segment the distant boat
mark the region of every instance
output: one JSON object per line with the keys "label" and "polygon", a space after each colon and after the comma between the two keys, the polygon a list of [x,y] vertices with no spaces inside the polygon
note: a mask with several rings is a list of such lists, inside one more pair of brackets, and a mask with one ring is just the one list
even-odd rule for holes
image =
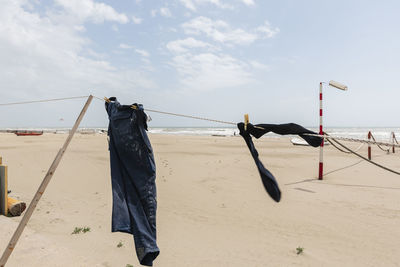
{"label": "distant boat", "polygon": [[43,134],[43,131],[26,130],[18,130],[14,132],[17,136],[38,136]]}
{"label": "distant boat", "polygon": [[[309,146],[309,144],[303,139],[297,138],[293,138],[290,140],[293,145],[305,146]],[[324,146],[329,145],[329,142],[324,142]]]}
{"label": "distant boat", "polygon": [[290,140],[293,145],[308,146],[310,145],[305,141],[305,140],[297,138],[293,138]]}

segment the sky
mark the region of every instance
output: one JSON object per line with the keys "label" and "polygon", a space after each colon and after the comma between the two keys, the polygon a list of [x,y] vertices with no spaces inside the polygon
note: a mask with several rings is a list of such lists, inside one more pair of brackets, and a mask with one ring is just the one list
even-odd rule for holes
{"label": "sky", "polygon": [[[89,95],[104,97],[116,96],[122,104],[142,103],[146,108],[236,122],[243,121],[243,114],[249,113],[251,123],[278,123],[295,122],[312,128],[319,124],[319,83],[324,82],[324,126],[369,127],[387,126],[400,127],[398,117],[400,94],[398,79],[400,71],[400,30],[399,1],[341,0],[332,1],[310,0],[228,0],[126,0],[122,1],[78,0],[0,0],[0,103]],[[0,128],[13,127],[71,127],[86,100],[82,99],[59,102],[0,107]],[[220,127],[225,125],[150,113],[151,118],[150,127],[181,126],[188,127],[205,126]],[[94,99],[81,126],[106,126],[109,121],[102,102]],[[349,86],[347,91],[341,91],[327,85],[331,79]]]}

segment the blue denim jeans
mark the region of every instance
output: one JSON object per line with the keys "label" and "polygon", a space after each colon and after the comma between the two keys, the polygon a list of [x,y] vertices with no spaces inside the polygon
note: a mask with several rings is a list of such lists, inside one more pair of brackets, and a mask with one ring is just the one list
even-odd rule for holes
{"label": "blue denim jeans", "polygon": [[106,108],[109,118],[109,130],[108,128],[112,188],[113,196],[112,219],[112,232],[124,232],[133,234],[137,256],[141,265],[152,266],[153,260],[159,255],[159,249],[156,243],[156,210],[157,206],[155,181],[156,177],[156,168],[152,148],[146,132],[147,128],[146,121],[147,117],[143,110],[143,106],[134,104],[138,109],[133,109],[127,105],[122,105],[114,98],[110,98],[111,102],[106,104]]}

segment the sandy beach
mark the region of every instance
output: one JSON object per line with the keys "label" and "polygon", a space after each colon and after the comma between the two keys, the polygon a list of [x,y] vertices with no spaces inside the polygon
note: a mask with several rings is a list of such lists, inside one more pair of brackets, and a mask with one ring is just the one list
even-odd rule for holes
{"label": "sandy beach", "polygon": [[[157,169],[158,210],[157,215],[158,244],[162,252],[153,265],[158,267],[201,266],[251,266],[400,266],[400,250],[398,246],[400,238],[400,178],[396,175],[378,168],[353,156],[341,153],[331,146],[325,148],[325,180],[317,181],[318,149],[292,145],[288,138],[263,138],[254,141],[265,166],[277,177],[282,193],[281,203],[275,203],[265,192],[252,158],[242,138],[232,137],[159,135],[153,133],[150,137],[155,154]],[[38,206],[6,266],[122,266],[131,265],[139,267],[131,234],[111,233],[111,189],[107,135],[90,135],[76,134]],[[66,134],[46,134],[36,137],[18,137],[13,134],[2,133],[0,137],[0,155],[9,167],[9,188],[12,196],[29,203],[55,156],[66,138]],[[21,217],[8,218],[0,215],[0,249],[2,254]],[[400,153],[388,155],[374,147],[373,160],[396,170],[400,170]],[[76,227],[90,227],[90,232],[71,234]],[[296,254],[297,247],[303,248],[303,254]],[[365,156],[368,149],[364,146],[360,151]],[[355,149],[359,144],[348,144]]]}

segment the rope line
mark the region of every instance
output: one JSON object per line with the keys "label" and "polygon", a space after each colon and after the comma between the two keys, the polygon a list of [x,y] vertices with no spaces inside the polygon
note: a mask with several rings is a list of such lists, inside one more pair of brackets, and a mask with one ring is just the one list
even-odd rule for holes
{"label": "rope line", "polygon": [[101,98],[93,95],[93,97],[99,100],[103,101],[105,100]]}
{"label": "rope line", "polygon": [[[351,154],[351,152],[343,150],[332,142],[330,139],[331,138],[326,138],[329,143],[338,150],[342,152],[347,154]],[[362,143],[361,145],[360,143],[360,146],[354,150],[356,152],[360,150],[365,144],[366,143]]]}
{"label": "rope line", "polygon": [[388,146],[392,147],[392,146],[396,147],[400,147],[400,144],[395,144],[382,142],[370,141],[371,140],[353,138],[341,137],[336,136],[334,137],[326,135],[314,134],[303,134],[306,135],[319,137],[326,138],[334,138],[337,140],[347,141],[352,142],[356,142],[368,144],[379,144],[384,146]]}
{"label": "rope line", "polygon": [[64,100],[75,99],[83,98],[87,98],[90,96],[76,96],[74,97],[59,98],[51,99],[38,100],[30,101],[17,102],[7,103],[0,103],[0,106],[16,105],[23,104],[39,103],[44,102],[60,101]]}
{"label": "rope line", "polygon": [[215,122],[224,124],[235,125],[236,127],[237,123],[225,121],[212,119],[208,118],[200,117],[189,115],[180,114],[168,112],[161,111],[150,109],[144,109],[149,112],[153,112],[163,114],[176,116],[188,118],[200,120]]}
{"label": "rope line", "polygon": [[[188,118],[200,120],[215,122],[224,124],[235,125],[236,127],[237,123],[225,121],[213,119],[202,117],[195,116],[182,114],[169,112],[162,111],[146,108],[145,107],[145,111],[157,113],[169,115],[175,116]],[[104,101],[102,98],[94,96],[95,98],[99,100]]]}
{"label": "rope line", "polygon": [[[376,145],[377,145],[380,150],[381,148],[381,150],[389,153],[390,149],[389,148],[387,149],[382,148],[379,144],[376,143]],[[371,132],[371,136],[374,142],[376,142],[375,138]]]}
{"label": "rope line", "polygon": [[357,152],[366,144],[361,143],[363,144],[359,144],[361,145],[355,150]]}
{"label": "rope line", "polygon": [[374,165],[390,172],[394,173],[398,175],[400,175],[400,172],[398,172],[382,165],[375,162],[363,156],[352,150],[332,137],[326,137],[332,139],[335,143],[339,145],[348,151],[357,156]]}
{"label": "rope line", "polygon": [[[393,140],[397,143],[395,144],[399,144],[395,135],[393,131]],[[394,142],[393,141],[393,143],[394,143]]]}

